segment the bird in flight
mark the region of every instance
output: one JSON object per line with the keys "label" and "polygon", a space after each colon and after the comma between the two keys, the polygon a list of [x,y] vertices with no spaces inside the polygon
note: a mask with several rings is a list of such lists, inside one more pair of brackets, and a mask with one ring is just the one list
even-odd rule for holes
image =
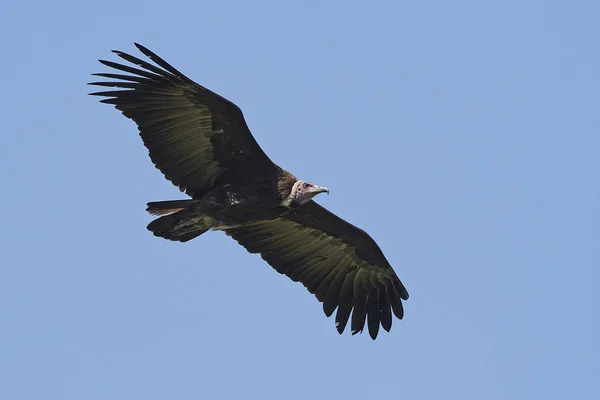
{"label": "bird in flight", "polygon": [[158,217],[147,226],[154,235],[173,241],[186,242],[210,230],[223,231],[252,253],[257,253],[278,272],[302,284],[322,302],[324,313],[329,317],[337,310],[335,318],[337,331],[342,334],[349,320],[352,334],[362,332],[366,322],[371,339],[377,338],[380,326],[388,332],[392,325],[392,314],[401,320],[404,314],[402,300],[408,300],[408,293],[375,241],[365,232],[332,213],[312,200],[317,194],[329,192],[327,188],[298,178],[272,162],[260,147],[251,133],[240,109],[235,104],[191,80],[147,48],[136,43],[136,47],[155,64],[119,51],[112,52],[131,65],[101,60],[102,64],[117,71],[93,74],[110,80],[89,83],[113,90],[90,93],[104,98],[100,102],[113,105],[137,124],[140,135],[152,161],[167,179],[188,195],[190,199],[149,202],[146,211]]}

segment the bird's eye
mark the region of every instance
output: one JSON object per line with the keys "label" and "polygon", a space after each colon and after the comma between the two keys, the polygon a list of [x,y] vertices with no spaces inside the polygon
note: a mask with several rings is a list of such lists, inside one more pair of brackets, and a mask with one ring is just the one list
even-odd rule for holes
{"label": "bird's eye", "polygon": [[303,185],[303,188],[306,189],[310,186],[310,184],[305,182]]}

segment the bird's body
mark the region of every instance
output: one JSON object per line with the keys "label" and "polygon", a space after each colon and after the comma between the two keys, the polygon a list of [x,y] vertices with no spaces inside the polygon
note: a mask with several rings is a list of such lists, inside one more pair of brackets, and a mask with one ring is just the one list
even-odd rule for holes
{"label": "bird's body", "polygon": [[130,75],[109,73],[95,74],[114,80],[107,82],[93,82],[94,85],[120,88],[116,90],[92,94],[107,97],[102,102],[112,104],[137,123],[144,143],[155,166],[172,182],[192,198],[184,200],[161,201],[148,203],[148,212],[159,217],[147,226],[156,235],[170,240],[186,242],[212,229],[224,231],[252,253],[258,253],[279,272],[303,283],[323,304],[324,312],[329,316],[337,309],[336,320],[338,332],[342,333],[352,313],[351,326],[353,334],[362,331],[366,321],[372,338],[376,338],[380,325],[389,332],[392,322],[392,312],[398,319],[403,317],[402,299],[407,300],[408,294],[378,246],[368,234],[331,213],[311,199],[329,189],[297,178],[272,162],[264,153],[248,129],[240,109],[229,101],[192,81],[145,47],[135,45],[159,67],[127,54],[115,51],[121,58],[142,68],[105,61],[101,63]]}
{"label": "bird's body", "polygon": [[236,227],[252,222],[274,219],[288,212],[290,208],[280,206],[281,200],[276,193],[277,180],[271,177],[267,179],[263,178],[259,180],[253,180],[243,183],[218,185],[196,198],[189,200],[158,202],[149,203],[147,210],[154,215],[168,214],[152,222],[147,228],[157,235],[172,240],[185,242],[195,237],[209,229],[220,230]]}

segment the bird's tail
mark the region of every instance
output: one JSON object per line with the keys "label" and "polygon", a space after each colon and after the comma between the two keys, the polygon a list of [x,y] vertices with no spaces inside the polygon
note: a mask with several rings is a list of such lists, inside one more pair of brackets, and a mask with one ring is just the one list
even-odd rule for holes
{"label": "bird's tail", "polygon": [[147,207],[146,211],[153,215],[164,215],[169,214],[183,210],[193,204],[198,202],[198,200],[190,199],[186,199],[184,200],[163,201],[155,202],[151,202],[147,203]]}
{"label": "bird's tail", "polygon": [[186,242],[200,235],[208,230],[212,227],[213,219],[207,216],[200,214],[195,210],[189,209],[189,206],[200,201],[191,199],[189,200],[182,200],[155,202],[148,203],[147,211],[154,215],[162,215],[161,217],[154,220],[146,227],[156,236],[175,241]]}

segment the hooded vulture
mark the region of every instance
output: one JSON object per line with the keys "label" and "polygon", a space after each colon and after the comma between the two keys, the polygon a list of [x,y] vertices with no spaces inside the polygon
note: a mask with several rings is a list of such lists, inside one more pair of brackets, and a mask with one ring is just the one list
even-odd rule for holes
{"label": "hooded vulture", "polygon": [[361,333],[366,323],[371,338],[376,339],[380,325],[387,331],[391,330],[393,313],[400,320],[403,316],[402,300],[408,300],[408,293],[376,243],[367,233],[338,217],[311,199],[319,193],[328,192],[327,188],[298,178],[273,163],[260,147],[251,133],[239,108],[231,102],[191,80],[147,48],[136,43],[137,48],[155,64],[119,51],[113,52],[131,65],[99,60],[102,64],[117,71],[93,74],[110,80],[89,83],[112,89],[91,94],[103,97],[101,102],[111,104],[136,123],[151,160],[166,178],[188,195],[189,199],[148,203],[147,211],[159,217],[147,226],[155,236],[185,243],[210,229],[223,231],[252,253],[260,253],[263,259],[277,271],[302,284],[322,302],[324,313],[329,317],[337,310],[335,319],[337,330],[341,335],[349,320],[352,334]]}

